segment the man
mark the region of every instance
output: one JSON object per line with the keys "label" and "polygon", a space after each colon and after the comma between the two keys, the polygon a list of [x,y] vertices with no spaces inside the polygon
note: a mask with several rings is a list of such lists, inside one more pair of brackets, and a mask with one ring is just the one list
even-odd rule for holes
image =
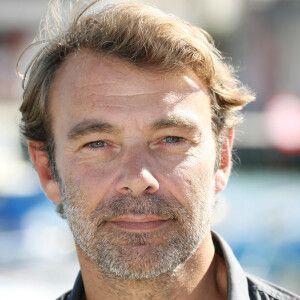
{"label": "man", "polygon": [[66,29],[58,19],[56,1],[52,4],[47,20],[54,19],[53,24],[47,23],[47,37],[25,75],[21,130],[28,141],[29,151],[44,190],[49,199],[56,203],[58,212],[67,220],[74,237],[81,269],[72,291],[66,293],[59,299],[237,299],[300,299],[295,295],[244,273],[226,242],[209,230],[216,194],[225,188],[231,170],[231,151],[235,126],[240,122],[239,110],[254,98],[252,94],[233,77],[231,68],[224,63],[220,54],[213,46],[210,36],[204,31],[148,6],[127,3],[111,5],[97,10],[94,2],[88,6],[77,5]]}

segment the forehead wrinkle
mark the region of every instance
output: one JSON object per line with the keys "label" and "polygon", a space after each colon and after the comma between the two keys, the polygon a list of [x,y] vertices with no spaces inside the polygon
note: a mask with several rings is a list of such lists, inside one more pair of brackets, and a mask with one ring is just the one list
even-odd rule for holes
{"label": "forehead wrinkle", "polygon": [[204,90],[200,87],[193,87],[191,86],[181,87],[180,90],[171,90],[169,86],[165,85],[163,93],[158,91],[158,87],[154,86],[148,87],[146,88],[140,85],[141,86],[134,85],[134,87],[130,87],[126,85],[121,84],[117,81],[118,82],[110,82],[92,83],[90,82],[86,84],[81,82],[79,85],[75,84],[74,87],[79,89],[80,91],[89,95],[96,95],[98,94],[106,96],[127,96],[156,94],[171,95],[180,95],[184,96],[195,93],[201,92]]}
{"label": "forehead wrinkle", "polygon": [[90,98],[94,98],[98,96],[109,97],[130,97],[148,95],[152,95],[159,94],[159,92],[155,91],[150,91],[148,92],[138,92],[128,93],[128,92],[120,94],[118,93],[104,93],[98,94],[100,93],[91,93],[87,96]]}
{"label": "forehead wrinkle", "polygon": [[[153,99],[158,96],[162,101],[161,105],[163,106],[163,103],[168,103],[169,108],[173,108],[177,104],[189,98],[192,93],[184,92],[169,92],[162,95],[158,92],[150,92],[148,93],[142,93],[126,94],[122,95],[118,94],[104,94],[92,93],[86,96],[89,100],[92,108],[98,107],[107,108],[121,108],[125,110],[129,110],[132,111],[132,109],[137,108],[143,107],[145,105],[143,102],[139,103],[134,103],[134,105],[131,105],[130,100],[126,97],[131,97],[132,99],[136,97],[141,97],[150,95],[154,97],[149,99],[149,103]],[[194,93],[200,93],[203,91],[195,91]]]}
{"label": "forehead wrinkle", "polygon": [[[139,81],[141,82],[131,87],[131,80],[129,75],[125,78],[118,78],[113,75],[108,76],[107,74],[104,78],[99,78],[99,76],[88,76],[86,77],[78,83],[74,85],[83,90],[86,90],[88,94],[90,89],[96,89],[97,93],[106,96],[128,96],[156,94],[159,87],[160,89],[162,84],[164,90],[164,94],[183,94],[181,95],[191,94],[199,92],[207,93],[205,87],[199,81],[199,77],[196,81],[187,76],[183,76],[180,83],[174,89],[174,85],[171,89],[170,83],[171,85],[174,80],[180,79],[178,76],[171,76],[169,73],[165,78],[150,77],[150,79],[146,69],[145,73],[141,72]],[[151,82],[154,84],[148,85],[144,86],[144,82]],[[124,80],[128,81],[128,85],[124,85]],[[162,74],[151,74],[157,76]]]}

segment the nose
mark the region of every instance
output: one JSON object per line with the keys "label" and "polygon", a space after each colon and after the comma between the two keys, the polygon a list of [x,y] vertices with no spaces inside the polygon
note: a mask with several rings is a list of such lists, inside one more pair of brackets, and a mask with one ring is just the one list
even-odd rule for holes
{"label": "nose", "polygon": [[143,161],[139,154],[135,155],[131,152],[130,158],[127,159],[125,163],[120,166],[120,175],[117,181],[117,191],[122,194],[131,194],[135,196],[138,196],[144,193],[154,194],[159,188],[159,184],[157,180]]}

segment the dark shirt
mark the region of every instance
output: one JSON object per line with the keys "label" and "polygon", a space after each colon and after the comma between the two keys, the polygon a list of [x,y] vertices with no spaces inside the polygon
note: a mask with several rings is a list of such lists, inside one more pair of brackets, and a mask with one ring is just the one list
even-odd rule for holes
{"label": "dark shirt", "polygon": [[[229,245],[216,233],[212,232],[212,234],[216,252],[222,257],[223,257],[226,263],[227,273],[228,300],[300,300],[300,297],[284,289],[266,281],[252,275],[245,273],[234,255]],[[81,300],[81,298],[84,294],[84,288],[81,273],[80,271],[76,280],[73,289],[56,300]]]}

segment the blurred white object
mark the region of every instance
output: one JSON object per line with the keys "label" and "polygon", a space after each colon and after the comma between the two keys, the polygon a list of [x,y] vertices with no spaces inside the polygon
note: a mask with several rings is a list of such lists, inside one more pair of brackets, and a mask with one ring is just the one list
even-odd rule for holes
{"label": "blurred white object", "polygon": [[24,160],[20,140],[18,125],[20,116],[18,110],[19,103],[15,102],[0,102],[0,177],[0,196],[26,196],[39,193],[40,191],[36,173],[33,168],[30,162]]}
{"label": "blurred white object", "polygon": [[295,153],[300,152],[300,99],[297,95],[290,93],[278,93],[269,100],[267,104],[266,111],[266,122],[267,136],[272,146],[273,146],[284,152],[291,153]]}

